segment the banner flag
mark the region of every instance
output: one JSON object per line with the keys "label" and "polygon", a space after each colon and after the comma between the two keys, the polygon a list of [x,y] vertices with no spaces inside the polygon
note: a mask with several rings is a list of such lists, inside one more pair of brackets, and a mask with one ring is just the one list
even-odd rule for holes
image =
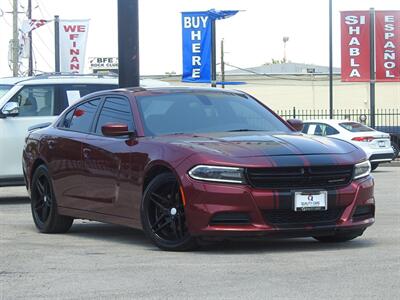
{"label": "banner flag", "polygon": [[347,11],[345,12],[341,12],[341,75],[342,81],[350,82],[355,81],[362,82],[366,82],[370,81],[370,11]]}
{"label": "banner flag", "polygon": [[182,51],[183,57],[183,69],[182,82],[190,82],[207,83],[211,82],[211,19],[208,14],[208,12],[182,12],[182,29],[183,47]]}
{"label": "banner flag", "polygon": [[228,18],[236,14],[239,10],[231,10],[221,11],[213,9],[208,11],[196,12],[182,12],[182,39],[183,43],[182,47],[183,65],[183,70],[182,81],[184,82],[211,83],[212,30],[212,23],[216,20]]}
{"label": "banner flag", "polygon": [[400,11],[376,11],[375,19],[376,29],[376,81],[400,81]]}
{"label": "banner flag", "polygon": [[42,26],[43,26],[52,21],[53,20],[35,19],[28,19],[30,20],[25,20],[22,22],[21,29],[22,33],[26,34]]}
{"label": "banner flag", "polygon": [[208,16],[209,14],[210,18],[215,20],[224,19],[231,17],[235,15],[240,11],[238,10],[222,10],[224,11],[212,9],[208,11]]}
{"label": "banner flag", "polygon": [[60,71],[62,72],[83,73],[84,69],[85,57],[86,46],[89,26],[89,20],[60,20],[59,24],[60,44]]}

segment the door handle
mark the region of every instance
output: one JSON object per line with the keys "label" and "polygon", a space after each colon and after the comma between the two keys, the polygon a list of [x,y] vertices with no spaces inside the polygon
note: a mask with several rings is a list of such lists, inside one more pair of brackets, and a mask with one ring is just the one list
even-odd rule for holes
{"label": "door handle", "polygon": [[91,149],[87,148],[83,148],[83,156],[86,160],[87,159],[90,157]]}

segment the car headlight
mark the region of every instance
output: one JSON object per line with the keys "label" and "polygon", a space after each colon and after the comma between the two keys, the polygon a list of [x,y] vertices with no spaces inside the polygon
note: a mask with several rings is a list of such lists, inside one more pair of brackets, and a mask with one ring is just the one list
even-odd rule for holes
{"label": "car headlight", "polygon": [[188,173],[190,177],[194,179],[208,181],[228,183],[245,183],[244,170],[243,168],[229,167],[214,166],[206,165],[199,165],[191,169]]}
{"label": "car headlight", "polygon": [[354,179],[356,179],[368,176],[370,174],[371,170],[371,165],[369,160],[362,162],[355,165],[354,174]]}

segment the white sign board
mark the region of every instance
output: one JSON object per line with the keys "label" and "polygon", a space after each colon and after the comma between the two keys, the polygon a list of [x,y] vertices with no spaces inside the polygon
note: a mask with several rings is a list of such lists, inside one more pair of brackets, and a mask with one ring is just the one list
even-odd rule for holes
{"label": "white sign board", "polygon": [[89,20],[60,20],[59,24],[60,44],[60,71],[62,72],[83,73],[84,69],[85,55],[87,38],[89,26]]}
{"label": "white sign board", "polygon": [[118,57],[89,57],[89,68],[92,70],[117,70],[118,68]]}

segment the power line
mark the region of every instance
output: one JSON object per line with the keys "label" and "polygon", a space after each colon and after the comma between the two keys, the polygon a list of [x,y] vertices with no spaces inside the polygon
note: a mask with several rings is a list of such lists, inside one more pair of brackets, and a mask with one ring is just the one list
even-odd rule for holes
{"label": "power line", "polygon": [[40,51],[39,52],[37,47],[33,45],[34,49],[35,49],[35,53],[37,53],[43,60],[49,68],[50,69],[52,69],[52,65],[51,67],[49,63],[48,63],[46,58],[42,55]]}

